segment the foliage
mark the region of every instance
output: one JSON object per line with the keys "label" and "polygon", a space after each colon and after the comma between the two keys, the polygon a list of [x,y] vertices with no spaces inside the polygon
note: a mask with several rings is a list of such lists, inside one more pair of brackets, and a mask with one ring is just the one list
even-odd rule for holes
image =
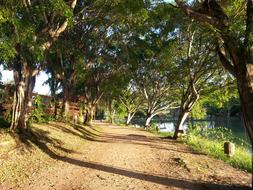
{"label": "foliage", "polygon": [[0,89],[0,104],[2,104],[5,100],[7,96],[7,93],[4,91],[6,90]]}
{"label": "foliage", "polygon": [[1,126],[0,124],[0,129],[3,128],[8,128],[10,125],[10,123],[4,119],[4,118],[0,116],[0,122]]}
{"label": "foliage", "polygon": [[53,117],[49,115],[48,116],[45,112],[45,106],[44,106],[42,97],[38,95],[36,95],[34,99],[33,106],[34,107],[31,113],[31,117],[30,115],[29,122],[32,123],[43,123],[48,122],[54,119],[53,118]]}
{"label": "foliage", "polygon": [[199,136],[199,137],[214,141],[223,143],[223,142],[227,141],[232,142],[238,145],[239,146],[246,148],[251,148],[251,146],[249,143],[242,139],[237,137],[233,134],[232,130],[225,127],[221,127],[207,128],[207,126],[204,127],[199,125],[194,125],[189,127],[187,131],[187,132],[189,136]]}
{"label": "foliage", "polygon": [[206,113],[206,109],[201,101],[198,101],[194,106],[191,112],[191,115],[193,119],[201,119],[205,118],[207,114]]}

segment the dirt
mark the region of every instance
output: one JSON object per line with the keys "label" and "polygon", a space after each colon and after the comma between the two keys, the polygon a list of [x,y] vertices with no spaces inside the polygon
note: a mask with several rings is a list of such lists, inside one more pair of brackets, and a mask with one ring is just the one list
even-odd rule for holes
{"label": "dirt", "polygon": [[89,144],[82,147],[78,147],[78,152],[74,151],[64,156],[61,156],[49,151],[47,153],[50,158],[57,161],[51,166],[29,176],[21,183],[11,185],[6,182],[0,184],[0,189],[7,190],[11,189],[20,190],[73,190],[119,190],[134,189],[138,190],[147,189],[157,190],[162,189],[228,189],[251,189],[252,174],[236,169],[226,164],[222,161],[214,159],[206,155],[196,153],[186,146],[176,141],[159,138],[148,132],[137,129],[118,126],[114,126],[101,124],[100,126],[103,132],[97,135],[95,139],[89,139]]}

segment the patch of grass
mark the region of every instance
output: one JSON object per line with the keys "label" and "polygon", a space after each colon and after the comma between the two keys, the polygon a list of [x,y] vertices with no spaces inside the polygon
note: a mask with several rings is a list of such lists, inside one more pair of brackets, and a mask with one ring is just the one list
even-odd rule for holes
{"label": "patch of grass", "polygon": [[211,140],[199,136],[189,135],[185,138],[181,140],[188,145],[196,151],[210,155],[218,159],[222,160],[231,165],[234,167],[250,172],[252,172],[252,156],[247,149],[244,148],[239,146],[236,146],[235,154],[234,156],[230,158],[225,155],[227,154],[224,154],[224,150],[223,148],[224,142]]}
{"label": "patch of grass", "polygon": [[173,136],[173,132],[162,132],[158,130],[157,132],[156,127],[151,127],[147,130],[150,132],[161,137],[164,137]]}
{"label": "patch of grass", "polygon": [[18,148],[14,149],[17,145],[15,140],[11,137],[9,133],[4,132],[0,133],[0,142],[11,141],[10,146],[5,145],[0,147],[0,183],[6,181],[10,183],[22,181],[31,175],[38,172],[42,170],[46,170],[50,168],[54,168],[58,160],[56,156],[63,157],[71,157],[76,154],[80,154],[85,148],[88,142],[87,140],[93,139],[100,133],[98,127],[69,124],[60,122],[54,122],[47,124],[34,124],[30,129],[30,133],[26,136],[23,137],[24,148]]}
{"label": "patch of grass", "polygon": [[[236,144],[235,154],[233,157],[229,158],[224,152],[224,148],[223,148],[225,140],[226,141],[230,141],[229,139],[225,138],[227,134],[227,132],[223,132],[222,134],[215,132],[217,131],[210,130],[213,134],[208,136],[204,136],[200,135],[200,131],[192,130],[185,136],[180,139],[181,142],[188,145],[189,146],[195,151],[206,154],[218,159],[222,160],[236,168],[237,168],[241,169],[245,171],[252,172],[252,155],[249,151],[249,145],[245,146],[245,142],[243,147],[238,144]],[[174,132],[162,132],[156,131],[156,127],[153,127],[149,129],[149,133],[150,132],[157,135],[161,137],[164,137],[173,136]],[[220,138],[221,135],[224,138]],[[216,138],[218,137],[219,139]]]}

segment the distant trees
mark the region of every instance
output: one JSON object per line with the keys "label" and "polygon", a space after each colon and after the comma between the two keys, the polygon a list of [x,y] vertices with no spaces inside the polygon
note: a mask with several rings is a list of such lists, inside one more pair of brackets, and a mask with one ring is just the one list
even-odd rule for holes
{"label": "distant trees", "polygon": [[[137,0],[132,2],[119,0],[105,1],[96,0],[92,1],[63,0],[59,1],[4,1],[0,13],[0,63],[14,71],[15,89],[11,127],[12,131],[27,129],[26,122],[29,118],[28,107],[37,73],[43,69],[50,74],[49,82],[52,96],[56,99],[56,91],[62,89],[63,102],[63,116],[68,118],[69,102],[73,98],[81,103],[85,113],[85,123],[91,124],[98,105],[102,101],[109,113],[112,123],[114,110],[126,109],[126,124],[129,124],[137,110],[145,111],[146,115],[145,126],[150,126],[150,122],[154,116],[170,112],[174,108],[179,108],[179,116],[174,137],[177,138],[177,133],[201,96],[213,90],[212,86],[223,86],[229,80],[233,80],[232,74],[237,80],[237,85],[239,92],[246,126],[252,140],[252,117],[253,113],[252,76],[252,11],[253,5],[252,0],[243,1],[241,0],[224,2],[212,0],[206,1],[190,1],[188,5],[184,1],[176,0],[176,4],[188,17],[182,15],[179,9],[163,1],[149,1]],[[231,74],[225,75],[219,66],[220,62]],[[203,24],[194,22],[187,17],[193,18]]]}
{"label": "distant trees", "polygon": [[139,91],[137,90],[136,86],[130,82],[129,87],[128,85],[127,89],[126,89],[122,91],[119,97],[120,102],[125,108],[127,112],[126,126],[127,125],[129,125],[136,112],[140,109],[140,107],[143,103],[143,98]]}

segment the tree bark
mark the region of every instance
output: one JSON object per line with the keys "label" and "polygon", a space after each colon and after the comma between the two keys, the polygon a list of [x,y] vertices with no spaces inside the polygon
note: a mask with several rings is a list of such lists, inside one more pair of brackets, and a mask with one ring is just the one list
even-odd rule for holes
{"label": "tree bark", "polygon": [[129,125],[131,121],[135,114],[135,112],[131,113],[129,111],[126,123],[126,125]]}
{"label": "tree bark", "polygon": [[155,115],[153,115],[149,113],[148,113],[146,117],[145,124],[145,125],[146,128],[150,127],[150,123],[152,119],[154,116]]}
{"label": "tree bark", "polygon": [[63,108],[62,106],[63,111],[62,109],[63,117],[66,119],[68,119],[69,115],[69,111],[70,107],[69,109],[70,105],[69,104],[71,99],[72,93],[71,94],[72,90],[73,82],[71,81],[67,81],[62,83],[63,85]]}
{"label": "tree bark", "polygon": [[253,143],[253,87],[252,89],[253,81],[253,65],[248,65],[248,68],[243,67],[243,65],[242,64],[240,71],[241,72],[237,72],[237,85],[239,93],[241,105],[242,112],[243,114],[243,118],[246,130],[252,143]]}
{"label": "tree bark", "polygon": [[27,62],[23,60],[19,60],[14,67],[14,74],[15,88],[14,97],[13,108],[11,125],[10,130],[12,132],[20,132],[27,129],[27,122],[29,118],[29,106],[31,106],[32,102],[31,103],[32,93],[35,83],[35,77],[33,74],[33,69],[29,68]]}
{"label": "tree bark", "polygon": [[88,125],[92,125],[94,117],[95,106],[91,105],[89,105],[86,109],[86,113],[85,124]]}
{"label": "tree bark", "polygon": [[112,106],[113,102],[111,99],[108,104],[109,118],[109,123],[112,124],[114,123],[114,116],[115,112],[113,108],[113,104]]}
{"label": "tree bark", "polygon": [[176,139],[178,138],[179,130],[182,129],[183,125],[189,114],[189,112],[185,110],[181,110],[178,118],[176,126],[175,125],[175,130],[173,138]]}
{"label": "tree bark", "polygon": [[184,123],[187,118],[188,115],[193,108],[196,103],[198,100],[200,96],[195,86],[194,81],[195,80],[193,80],[189,82],[189,84],[188,88],[186,92],[183,96],[181,102],[180,111],[177,123],[175,127],[175,130],[173,138],[176,139],[178,138],[178,134],[181,127],[182,129],[182,127]]}

